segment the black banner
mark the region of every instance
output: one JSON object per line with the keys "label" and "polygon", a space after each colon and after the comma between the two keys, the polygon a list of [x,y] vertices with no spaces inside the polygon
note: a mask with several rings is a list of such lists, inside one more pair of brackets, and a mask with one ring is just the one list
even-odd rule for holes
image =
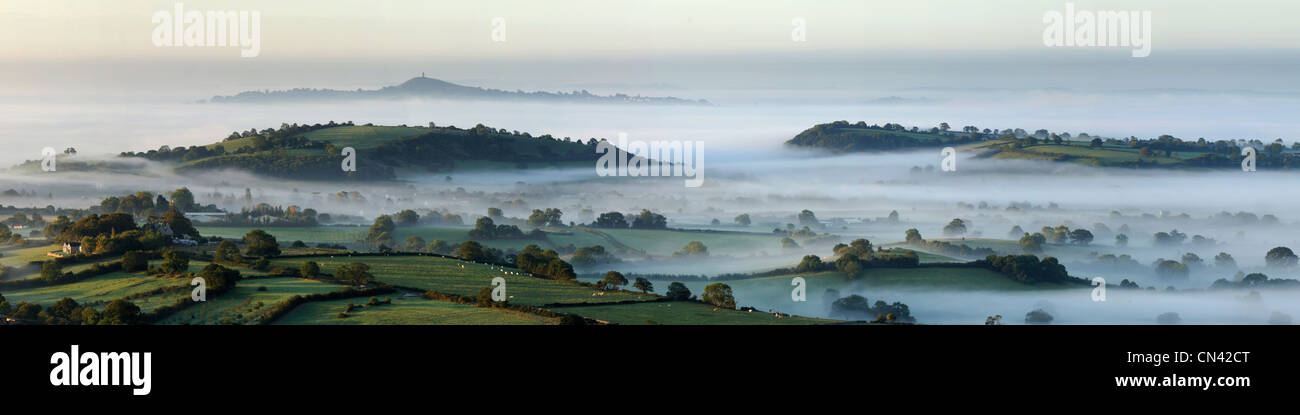
{"label": "black banner", "polygon": [[[1152,394],[1272,394],[1295,388],[1296,356],[1279,343],[1289,330],[1273,326],[986,326],[635,327],[631,326],[585,327],[379,326],[343,327],[134,326],[104,327],[25,326],[4,328],[7,365],[3,388],[19,399],[98,399],[144,403],[180,400],[229,389],[229,399],[288,398],[319,398],[322,391],[381,391],[394,395],[427,393],[435,378],[440,396],[493,396],[504,391],[540,393],[535,387],[591,388],[611,381],[623,388],[685,388],[695,379],[712,379],[764,385],[794,384],[831,391],[913,388],[971,395],[993,390],[1018,393],[1091,392],[1136,396]],[[64,361],[77,360],[78,380],[95,380],[95,373],[85,373],[95,360],[102,370],[108,353],[130,353],[136,361],[127,364],[138,369],[148,353],[149,371],[117,386],[52,384],[67,373],[59,368]],[[664,375],[685,377],[665,384]],[[102,384],[114,374],[101,370]]]}

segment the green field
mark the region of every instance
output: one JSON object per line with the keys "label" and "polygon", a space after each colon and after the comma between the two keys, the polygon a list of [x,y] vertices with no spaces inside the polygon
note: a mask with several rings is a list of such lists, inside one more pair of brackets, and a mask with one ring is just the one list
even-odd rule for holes
{"label": "green field", "polygon": [[613,323],[629,325],[652,324],[694,325],[711,324],[750,325],[798,325],[832,323],[836,320],[817,319],[797,316],[778,318],[766,312],[746,312],[735,310],[720,309],[715,311],[713,306],[694,302],[645,302],[647,303],[569,307],[557,307],[552,310],[581,315],[590,318]]}
{"label": "green field", "polygon": [[278,325],[537,325],[554,324],[559,320],[516,311],[493,308],[485,308],[444,301],[429,300],[421,297],[404,297],[399,294],[391,296],[392,304],[354,308],[345,319],[336,316],[350,303],[360,306],[367,302],[368,297],[364,297],[307,303],[301,305],[274,323]]}
{"label": "green field", "polygon": [[313,247],[318,243],[343,244],[352,243],[366,235],[368,227],[364,226],[327,226],[305,227],[252,227],[240,226],[236,227],[216,226],[204,226],[200,224],[196,226],[202,236],[241,239],[249,232],[254,229],[261,229],[273,235],[281,245],[286,246],[296,240],[301,240]]}
{"label": "green field", "polygon": [[[343,290],[345,286],[297,278],[259,278],[240,280],[235,289],[216,297],[211,297],[205,302],[192,305],[162,320],[157,324],[255,324],[264,318],[266,313],[276,304],[295,295],[305,295]],[[259,287],[265,287],[265,291],[258,290]]]}
{"label": "green field", "polygon": [[1205,154],[1201,152],[1174,152],[1167,158],[1162,151],[1158,151],[1149,156],[1141,156],[1140,149],[1124,145],[1106,144],[1100,147],[1092,147],[1088,141],[1077,141],[1059,144],[1051,143],[1041,144],[1015,149],[1013,140],[1002,139],[977,142],[961,146],[961,151],[973,151],[990,154],[999,159],[1035,159],[1048,160],[1060,157],[1072,157],[1077,163],[1106,165],[1141,161],[1167,166],[1176,166],[1187,160]]}
{"label": "green field", "polygon": [[2,292],[11,305],[22,301],[41,304],[44,308],[65,297],[72,298],[79,303],[96,302],[107,302],[135,294],[168,287],[179,287],[179,289],[162,294],[139,298],[134,298],[129,300],[141,308],[144,313],[160,306],[174,304],[178,299],[190,297],[189,278],[172,278],[151,276],[143,272],[130,273],[124,272],[114,272],[73,283],[24,289]]}
{"label": "green field", "polygon": [[[465,268],[461,268],[462,261],[432,256],[379,256],[349,257],[340,255],[333,257],[319,257],[276,259],[271,262],[297,268],[309,260],[316,261],[324,273],[333,273],[338,266],[353,262],[367,263],[370,267],[370,272],[381,282],[422,290],[435,290],[440,292],[471,296],[477,295],[482,288],[489,287],[494,276],[506,278],[506,294],[510,303],[536,306],[553,303],[598,303],[647,299],[652,297],[631,293],[611,292],[599,296],[600,291],[575,284],[521,275],[507,275],[493,266],[464,262]],[[506,268],[506,272],[520,272],[513,268]]]}
{"label": "green field", "polygon": [[41,245],[22,247],[6,248],[0,251],[0,265],[11,267],[20,267],[26,265],[32,261],[43,261],[52,259],[52,257],[47,256],[47,252],[59,250],[62,248],[51,244],[46,245]]}
{"label": "green field", "polygon": [[[669,256],[679,251],[690,241],[699,241],[708,247],[710,255],[749,255],[764,251],[776,253],[781,251],[781,236],[760,233],[720,232],[697,232],[668,230],[610,229],[601,228],[594,230],[608,235],[622,244],[653,256]],[[612,247],[606,243],[607,249]]]}
{"label": "green field", "polygon": [[901,254],[909,252],[915,253],[918,257],[918,261],[922,264],[937,263],[955,263],[968,262],[963,260],[942,255],[912,249],[898,248],[890,248],[885,251],[887,252]]}
{"label": "green field", "polygon": [[358,150],[369,149],[387,142],[428,133],[432,131],[427,128],[417,127],[383,126],[343,126],[317,130],[302,134],[312,141],[334,144],[337,148],[348,147],[353,147]]}

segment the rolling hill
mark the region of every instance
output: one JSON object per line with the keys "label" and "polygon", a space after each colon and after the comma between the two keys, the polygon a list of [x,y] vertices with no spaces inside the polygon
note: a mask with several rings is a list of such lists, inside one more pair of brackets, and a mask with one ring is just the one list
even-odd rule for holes
{"label": "rolling hill", "polygon": [[[595,152],[595,138],[585,142],[547,135],[537,136],[479,125],[469,129],[461,129],[454,126],[387,126],[340,124],[303,125],[285,125],[278,129],[235,133],[221,142],[191,147],[162,148],[143,152],[123,152],[119,156],[125,158],[141,158],[171,164],[178,173],[192,173],[228,169],[241,170],[267,176],[305,180],[343,180],[378,181],[395,179],[398,171],[447,172],[472,166],[514,169],[569,165],[594,162],[600,155]],[[344,171],[342,150],[349,147],[356,150],[356,171]],[[61,165],[76,162],[60,160]]]}
{"label": "rolling hill", "polygon": [[923,130],[916,127],[906,128],[899,124],[869,125],[864,122],[836,121],[817,125],[801,132],[785,143],[788,147],[816,149],[834,154],[860,152],[876,152],[954,146],[959,151],[974,153],[977,158],[1035,160],[1074,163],[1102,167],[1147,168],[1189,168],[1240,169],[1245,158],[1244,152],[1254,149],[1257,169],[1287,169],[1300,168],[1300,143],[1286,147],[1280,139],[1270,142],[1259,140],[1222,140],[1212,141],[1202,138],[1192,141],[1166,135],[1151,139],[1131,137],[1121,139],[1092,136],[1082,133],[1074,137],[1067,133],[1055,134],[1042,129],[1031,134],[1022,129],[990,130],[967,126],[960,132],[948,130],[946,123],[941,127]]}

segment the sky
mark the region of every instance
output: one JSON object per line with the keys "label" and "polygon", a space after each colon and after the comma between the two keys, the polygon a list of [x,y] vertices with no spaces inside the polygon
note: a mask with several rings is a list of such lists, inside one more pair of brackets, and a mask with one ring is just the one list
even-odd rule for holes
{"label": "sky", "polygon": [[[0,167],[33,158],[46,144],[100,154],[212,142],[236,130],[325,121],[473,125],[477,123],[555,136],[610,137],[622,131],[641,136],[716,139],[735,147],[772,148],[812,124],[836,120],[1013,127],[1148,138],[1168,133],[1183,138],[1300,140],[1294,114],[1300,106],[1300,31],[1292,27],[1300,1],[1072,1],[1077,11],[1149,11],[1152,15],[1152,52],[1147,58],[1130,57],[1130,48],[1050,48],[1043,45],[1045,13],[1066,11],[1065,1],[844,1],[588,0],[528,1],[181,1],[185,11],[256,11],[261,15],[259,54],[245,59],[237,47],[157,47],[153,41],[155,12],[172,13],[177,1],[0,0],[0,145],[14,150],[0,154]],[[291,88],[376,89],[423,75],[466,85],[505,89],[621,93],[709,100],[716,108],[594,108],[430,102],[264,106],[204,106],[196,103],[216,95]],[[493,42],[495,18],[504,19],[505,42]],[[807,41],[794,42],[795,20],[802,19]]]}
{"label": "sky", "polygon": [[[1064,1],[974,1],[952,0],[892,1],[667,0],[651,1],[609,0],[533,1],[283,1],[267,2],[239,1],[181,1],[188,11],[232,10],[257,11],[262,15],[262,57],[270,59],[344,57],[403,57],[435,55],[448,58],[537,57],[582,57],[620,55],[699,54],[804,50],[843,51],[908,50],[1041,50],[1044,13],[1065,10]],[[151,40],[153,12],[171,10],[177,2],[136,0],[106,2],[62,0],[6,0],[0,3],[0,59],[17,61],[99,59],[237,59],[239,54],[224,48],[157,48]],[[1280,0],[1214,1],[1078,1],[1072,2],[1077,10],[1132,10],[1152,12],[1154,50],[1291,49],[1300,44],[1300,31],[1293,28],[1300,2]],[[806,42],[791,41],[794,18],[806,21]],[[494,18],[504,18],[505,42],[492,42]]]}

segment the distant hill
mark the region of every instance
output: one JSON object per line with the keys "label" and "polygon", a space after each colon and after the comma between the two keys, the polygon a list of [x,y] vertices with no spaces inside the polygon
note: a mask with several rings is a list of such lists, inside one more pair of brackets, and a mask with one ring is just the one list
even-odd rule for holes
{"label": "distant hill", "polygon": [[[598,140],[593,138],[586,141],[556,138],[549,135],[536,136],[478,125],[473,128],[356,125],[332,123],[305,125],[284,125],[280,128],[233,133],[223,141],[207,145],[171,148],[166,146],[143,152],[123,152],[119,156],[125,158],[140,158],[172,164],[177,172],[188,173],[227,169],[241,170],[267,176],[304,180],[345,180],[378,181],[395,179],[402,173],[432,173],[477,168],[520,169],[594,162],[601,156],[594,151]],[[345,146],[357,150],[356,171],[344,172],[341,167]]]}
{"label": "distant hill", "polygon": [[820,149],[835,153],[883,151],[927,147],[938,147],[968,143],[975,140],[970,137],[947,132],[911,131],[897,124],[875,125],[868,125],[863,122],[852,124],[845,121],[837,121],[831,123],[819,124],[800,133],[785,143],[789,146]]}
{"label": "distant hill", "polygon": [[1044,160],[1075,163],[1103,167],[1148,168],[1191,168],[1240,169],[1243,159],[1242,152],[1247,146],[1256,149],[1256,169],[1300,169],[1300,145],[1286,146],[1279,141],[1269,143],[1259,140],[1206,140],[1186,141],[1167,135],[1152,139],[1127,138],[1123,139],[1093,136],[1082,133],[1074,137],[1066,133],[1057,134],[1041,130],[1030,133],[1021,129],[997,131],[966,126],[960,132],[936,128],[925,130],[904,127],[898,124],[868,125],[864,122],[837,121],[818,125],[801,132],[785,144],[792,147],[818,149],[833,153],[872,152],[953,146],[959,151],[975,153],[979,158]]}
{"label": "distant hill", "polygon": [[460,85],[437,79],[420,76],[397,85],[384,87],[376,90],[346,90],[299,88],[287,90],[241,92],[231,96],[213,96],[208,102],[219,103],[281,102],[305,100],[345,100],[423,98],[474,100],[520,100],[573,103],[686,105],[710,105],[707,100],[691,100],[672,97],[648,97],[617,94],[604,96],[592,94],[584,90],[571,92],[509,91]]}

